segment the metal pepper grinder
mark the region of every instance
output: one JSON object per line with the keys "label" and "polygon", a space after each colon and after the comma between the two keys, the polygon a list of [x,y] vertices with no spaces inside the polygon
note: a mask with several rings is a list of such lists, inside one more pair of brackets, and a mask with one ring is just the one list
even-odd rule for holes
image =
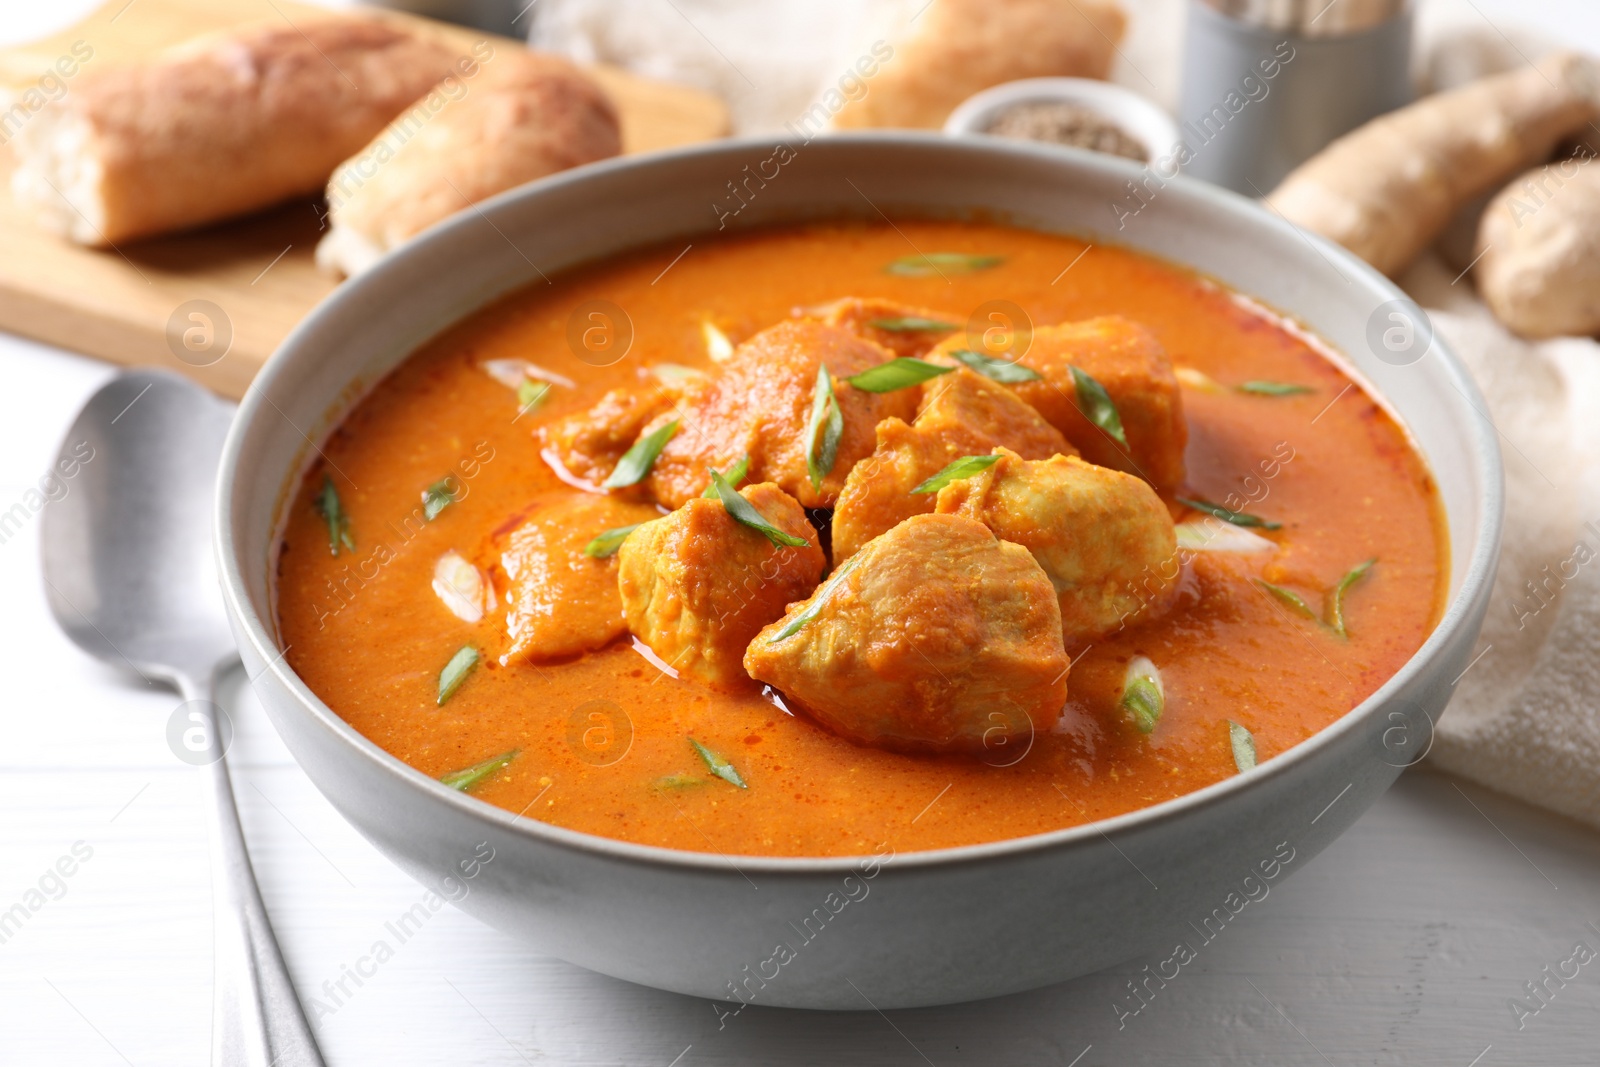
{"label": "metal pepper grinder", "polygon": [[1385,112],[1409,103],[1413,97],[1410,68],[1413,9],[1411,0],[1189,0],[1180,107],[1182,171],[1250,196],[1265,196],[1294,167],[1343,134]]}

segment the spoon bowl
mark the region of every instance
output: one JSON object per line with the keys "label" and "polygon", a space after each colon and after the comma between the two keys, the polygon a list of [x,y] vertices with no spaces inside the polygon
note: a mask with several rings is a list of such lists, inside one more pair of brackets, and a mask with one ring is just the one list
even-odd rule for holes
{"label": "spoon bowl", "polygon": [[218,459],[232,416],[231,406],[182,378],[158,372],[120,374],[94,395],[79,414],[62,446],[61,460],[82,465],[67,495],[46,509],[41,519],[42,565],[49,606],[59,625],[75,643],[97,658],[175,683],[177,671],[201,681],[236,656],[217,582],[211,542],[212,503]]}

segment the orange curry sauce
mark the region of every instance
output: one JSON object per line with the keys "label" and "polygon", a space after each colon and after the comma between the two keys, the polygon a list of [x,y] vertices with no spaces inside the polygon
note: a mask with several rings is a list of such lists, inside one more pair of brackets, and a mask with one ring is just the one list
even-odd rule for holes
{"label": "orange curry sauce", "polygon": [[[330,707],[386,751],[438,777],[515,749],[520,755],[473,791],[487,802],[577,831],[686,850],[789,856],[868,854],[885,841],[900,852],[992,841],[1068,827],[1172,799],[1236,773],[1227,720],[1249,728],[1263,761],[1314,735],[1375,690],[1417,650],[1437,620],[1447,577],[1443,515],[1428,471],[1393,418],[1334,364],[1277,322],[1213,282],[1138,253],[1057,236],[986,224],[907,221],[889,225],[818,225],[696,241],[687,255],[666,246],[599,264],[513,294],[428,343],[359,404],[330,439],[291,509],[279,564],[280,625],[289,663]],[[701,321],[714,320],[735,343],[805,306],[846,296],[875,296],[939,310],[958,323],[989,299],[1015,301],[1040,325],[1118,313],[1152,329],[1177,366],[1198,369],[1222,387],[1182,389],[1189,426],[1187,497],[1247,502],[1242,509],[1280,522],[1277,554],[1196,554],[1174,612],[1096,643],[1073,665],[1064,720],[1020,759],[911,756],[855,746],[749,692],[735,696],[667,677],[624,640],[567,663],[502,665],[504,601],[474,625],[454,617],[430,589],[435,562],[450,548],[481,562],[493,536],[537,494],[564,489],[539,455],[534,426],[587,407],[655,362],[707,367]],[[597,297],[626,309],[636,335],[623,361],[600,369],[577,359],[567,342],[569,313]],[[1168,705],[1152,735],[1132,731],[1117,706],[1126,662],[1141,653],[1162,666]],[[1377,564],[1347,595],[1348,640],[1289,610],[1254,583],[1259,578],[1295,589],[1316,611],[1339,576],[1371,557]],[[577,382],[520,418],[516,394],[480,369],[494,358],[525,358]],[[885,265],[916,250],[1001,255],[998,267],[945,278],[891,276]],[[330,554],[328,529],[312,500],[329,474],[349,516],[356,551]],[[443,707],[435,705],[440,669],[468,642],[484,650],[484,659]],[[466,494],[426,525],[410,522],[424,488],[453,472]],[[713,778],[687,739],[692,736],[733,763],[748,789]],[[1252,396],[1232,387],[1261,379],[1309,385],[1311,393]],[[697,785],[661,786],[676,775],[703,779]]]}

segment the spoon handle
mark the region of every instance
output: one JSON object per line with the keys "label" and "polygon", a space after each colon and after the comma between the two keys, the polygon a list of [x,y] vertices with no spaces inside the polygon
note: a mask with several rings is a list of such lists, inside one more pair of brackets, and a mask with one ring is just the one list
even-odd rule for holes
{"label": "spoon handle", "polygon": [[208,785],[208,823],[214,906],[214,996],[212,1034],[212,1067],[324,1067],[323,1060],[293,986],[261,898],[243,836],[216,719],[213,680],[202,686],[181,678],[179,687],[185,701],[192,701],[211,718],[207,731],[215,758],[203,769]]}

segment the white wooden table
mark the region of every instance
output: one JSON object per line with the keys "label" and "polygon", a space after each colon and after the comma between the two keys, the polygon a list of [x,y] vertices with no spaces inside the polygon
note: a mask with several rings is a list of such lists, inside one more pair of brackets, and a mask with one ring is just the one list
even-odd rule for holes
{"label": "white wooden table", "polygon": [[[230,762],[262,891],[304,1000],[318,999],[317,1032],[330,1064],[713,1064],[855,1062],[882,1064],[1261,1064],[1273,1067],[1420,1064],[1450,1067],[1600,1064],[1600,957],[1563,983],[1551,978],[1580,944],[1600,952],[1600,834],[1425,769],[1408,773],[1344,838],[1245,912],[1120,1030],[1114,1005],[1146,960],[1038,992],[958,1007],[890,1013],[820,1014],[753,1008],[721,1030],[708,1002],[630,986],[539,955],[447,907],[348,997],[332,985],[422,893],[341,820],[291,761],[238,676],[222,698],[238,725]],[[210,902],[198,778],[167,749],[163,728],[177,700],[80,655],[51,625],[37,576],[38,517],[0,539],[0,678],[0,1064],[202,1064],[207,1058],[210,1003]],[[97,364],[0,334],[0,514],[27,498],[79,405],[112,371]],[[1565,10],[1596,23],[1592,8],[1546,2],[1517,10],[1562,29]],[[71,0],[43,14],[28,5],[37,33],[73,16]],[[1478,1],[1499,18],[1511,0]],[[1546,982],[1543,1001],[1530,999],[1527,983]]]}

